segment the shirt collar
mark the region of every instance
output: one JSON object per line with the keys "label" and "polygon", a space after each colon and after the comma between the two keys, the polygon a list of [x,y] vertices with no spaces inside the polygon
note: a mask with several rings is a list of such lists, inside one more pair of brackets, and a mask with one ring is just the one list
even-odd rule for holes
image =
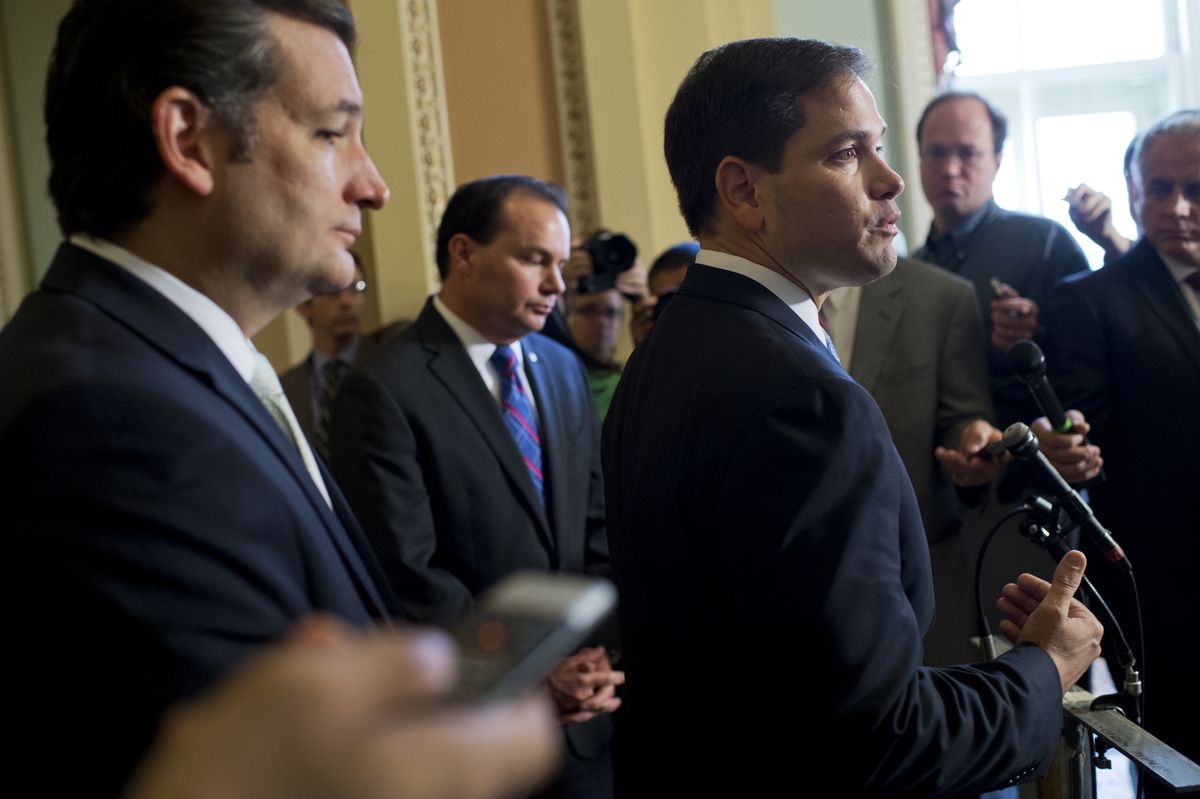
{"label": "shirt collar", "polygon": [[946,241],[958,245],[967,239],[976,229],[985,217],[998,207],[993,198],[989,198],[981,207],[965,216],[962,222],[956,227],[945,234],[940,235],[936,232],[936,228],[932,223],[926,245],[935,246]]}
{"label": "shirt collar", "polygon": [[[490,341],[472,326],[452,311],[441,299],[439,295],[435,295],[432,300],[435,308],[451,328],[466,350],[476,369],[481,371],[485,369],[496,349],[497,345]],[[523,356],[520,339],[509,346],[516,356],[518,365],[523,363]]]}
{"label": "shirt collar", "polygon": [[1170,272],[1174,280],[1178,283],[1184,283],[1189,276],[1200,268],[1195,266],[1184,263],[1160,252],[1159,254]]}
{"label": "shirt collar", "polygon": [[335,356],[331,356],[324,352],[314,348],[312,352],[312,362],[313,372],[318,375],[323,374],[325,368],[328,363],[333,360],[337,360],[351,366],[354,364],[361,337],[356,337],[349,345]]}
{"label": "shirt collar", "polygon": [[211,299],[167,271],[148,262],[122,247],[106,240],[77,232],[70,237],[70,243],[118,265],[156,290],[179,308],[205,332],[230,362],[241,377],[248,383],[254,371],[256,351],[235,320]]}
{"label": "shirt collar", "polygon": [[757,282],[781,300],[814,331],[819,341],[824,342],[826,337],[819,320],[819,311],[813,300],[807,292],[778,272],[739,256],[717,251],[701,249],[696,256],[696,263],[740,274]]}

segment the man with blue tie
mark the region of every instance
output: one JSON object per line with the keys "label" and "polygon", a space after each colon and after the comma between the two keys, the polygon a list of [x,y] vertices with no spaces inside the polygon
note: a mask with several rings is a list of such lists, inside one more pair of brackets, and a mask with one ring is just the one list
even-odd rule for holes
{"label": "man with blue tie", "polygon": [[[622,665],[629,673],[625,789],[633,797],[686,796],[964,796],[1029,780],[1048,767],[1061,727],[1061,696],[1099,653],[1100,625],[1072,596],[1086,561],[1078,552],[1063,558],[1052,586],[1026,574],[1004,589],[1002,631],[1019,646],[990,663],[946,669],[923,668],[921,639],[934,620],[933,591],[925,534],[911,485],[877,404],[841,367],[820,324],[819,309],[832,289],[868,284],[893,270],[902,181],[881,155],[885,125],[862,78],[866,57],[858,50],[809,40],[765,39],[734,42],[703,54],[680,85],[665,121],[665,155],[685,220],[702,247],[675,296],[628,361],[604,427],[603,460],[614,577],[621,594]],[[679,652],[704,647],[680,674]]]}
{"label": "man with blue tie", "polygon": [[[383,345],[342,381],[330,426],[331,468],[361,522],[407,618],[448,625],[471,607],[474,596],[518,568],[607,574],[608,556],[599,450],[599,426],[584,366],[572,352],[538,333],[564,288],[560,270],[570,256],[570,237],[562,188],[523,176],[502,175],[465,184],[451,197],[438,230],[437,263],[444,284],[408,330]],[[562,661],[549,683],[566,723],[568,748],[564,777],[547,795],[577,797],[612,796],[612,778],[608,751],[615,686],[624,676],[612,669],[604,649],[595,646]]]}

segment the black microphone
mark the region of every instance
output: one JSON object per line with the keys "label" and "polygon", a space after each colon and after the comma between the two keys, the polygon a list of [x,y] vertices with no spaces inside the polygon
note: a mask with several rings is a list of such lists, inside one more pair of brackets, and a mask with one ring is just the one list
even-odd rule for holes
{"label": "black microphone", "polygon": [[1122,549],[1095,516],[1089,506],[1074,489],[1069,486],[1040,451],[1036,437],[1026,424],[1018,422],[1008,427],[1003,434],[1003,444],[1016,459],[1031,464],[1035,476],[1051,494],[1072,521],[1081,527],[1110,561],[1131,572],[1131,566]]}
{"label": "black microphone", "polygon": [[1018,380],[1029,388],[1042,412],[1047,418],[1053,433],[1065,433],[1071,430],[1072,422],[1066,415],[1046,376],[1046,363],[1044,355],[1038,344],[1030,340],[1020,340],[1008,351],[1008,364]]}

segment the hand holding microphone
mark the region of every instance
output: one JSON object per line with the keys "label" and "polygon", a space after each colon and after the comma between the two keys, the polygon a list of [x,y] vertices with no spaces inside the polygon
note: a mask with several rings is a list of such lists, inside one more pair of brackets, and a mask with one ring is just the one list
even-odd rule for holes
{"label": "hand holding microphone", "polygon": [[1085,483],[1100,474],[1103,464],[1099,448],[1091,445],[1086,436],[1091,428],[1079,411],[1065,411],[1046,377],[1047,366],[1043,352],[1037,344],[1029,339],[1016,342],[1008,353],[1008,362],[1016,378],[1028,388],[1045,417],[1034,422],[1032,427],[1042,450],[1052,464],[1069,482],[1077,484]]}

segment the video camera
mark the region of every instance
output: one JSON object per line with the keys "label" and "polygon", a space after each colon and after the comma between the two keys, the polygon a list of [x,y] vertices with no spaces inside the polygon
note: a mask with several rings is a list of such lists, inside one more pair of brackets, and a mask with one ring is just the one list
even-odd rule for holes
{"label": "video camera", "polygon": [[592,274],[579,276],[574,290],[580,294],[593,294],[615,288],[617,276],[633,267],[638,253],[636,245],[624,235],[601,228],[579,247],[590,255],[592,262]]}

